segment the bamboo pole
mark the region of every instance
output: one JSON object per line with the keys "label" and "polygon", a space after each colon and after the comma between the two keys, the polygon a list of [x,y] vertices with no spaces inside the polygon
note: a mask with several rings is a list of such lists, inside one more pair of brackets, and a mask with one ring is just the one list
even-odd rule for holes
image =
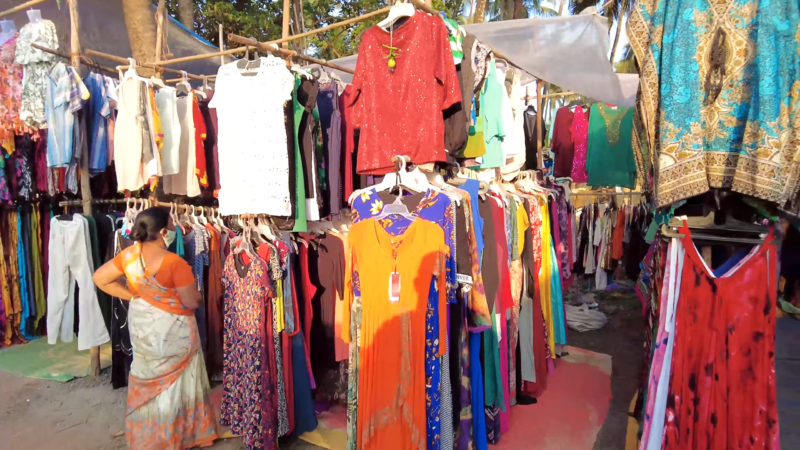
{"label": "bamboo pole", "polygon": [[[92,214],[92,201],[91,190],[89,180],[89,170],[88,166],[89,154],[88,143],[86,139],[82,141],[80,163],[80,187],[81,193],[83,214],[89,216]],[[68,4],[71,24],[70,41],[70,53],[71,65],[76,68],[79,68],[81,63],[80,28],[80,23],[78,13],[78,0],[68,0]],[[100,363],[100,346],[90,348],[90,373],[94,379],[99,377],[101,368]]]}
{"label": "bamboo pole", "polygon": [[[255,46],[259,44],[277,44],[299,39],[313,35],[339,27],[362,21],[370,17],[388,12],[392,7],[388,7],[369,13],[315,30],[296,35],[283,37],[277,40],[259,43],[256,40],[233,34],[228,36],[228,40],[239,44]],[[417,9],[433,15],[439,15],[439,12],[420,0],[409,0]],[[521,69],[519,65],[515,64],[507,57],[495,49],[492,49],[495,57],[506,60],[509,64]],[[197,57],[191,57],[183,58],[182,61],[190,60],[186,58],[192,58],[199,59],[207,56],[201,56]],[[337,68],[337,70],[342,70],[348,73],[353,73],[349,69]],[[298,58],[303,59],[302,55],[297,55]],[[262,51],[267,48],[261,47]],[[171,63],[179,60],[172,60]]]}
{"label": "bamboo pole", "polygon": [[540,80],[537,80],[536,85],[537,96],[536,101],[537,120],[536,127],[536,140],[537,144],[536,148],[537,152],[537,167],[541,169],[544,168],[543,159],[542,136],[543,138],[542,127],[542,122],[543,122],[541,106],[542,104],[541,87],[544,83]]}
{"label": "bamboo pole", "polygon": [[288,41],[287,39],[290,33],[289,27],[290,21],[290,0],[283,0],[283,5],[282,28],[282,46],[284,49],[288,49]]}
{"label": "bamboo pole", "polygon": [[163,36],[163,26],[164,14],[165,0],[159,0],[156,15],[157,34],[156,39],[155,57],[155,61],[161,61],[163,42],[162,43]]}
{"label": "bamboo pole", "polygon": [[539,96],[530,96],[526,95],[525,97],[522,97],[522,100],[526,101],[535,99],[540,98],[546,98],[559,97],[571,95],[581,95],[574,92],[569,91],[571,92],[562,92],[550,94],[547,94]]}
{"label": "bamboo pole", "polygon": [[41,3],[48,0],[30,0],[30,1],[14,7],[6,11],[0,12],[0,18],[4,17],[23,10]]}
{"label": "bamboo pole", "polygon": [[308,62],[331,68],[337,70],[350,74],[354,74],[353,70],[322,60],[299,54],[290,50],[286,50],[274,47],[259,42],[254,39],[244,37],[236,35],[229,35],[229,40],[243,45],[256,47],[258,50],[263,51],[270,52],[285,58],[296,58]]}
{"label": "bamboo pole", "polygon": [[[239,47],[212,53],[195,55],[151,63],[154,66],[162,67],[189,61],[213,58],[220,55],[222,64],[224,64],[224,60],[223,56],[245,52],[246,47]],[[164,69],[162,70],[169,71],[168,69]]]}
{"label": "bamboo pole", "polygon": [[276,40],[264,42],[266,44],[283,44],[287,42],[311,36],[362,21],[368,18],[383,14],[388,13],[392,6],[385,7],[373,12],[368,13],[358,17],[349,19],[329,25],[325,27],[290,36],[286,36]]}
{"label": "bamboo pole", "polygon": [[615,37],[611,51],[610,57],[610,61],[613,67],[615,54],[619,42],[622,25],[626,11],[628,0],[622,0],[622,4],[621,9],[618,16]]}
{"label": "bamboo pole", "polygon": [[[131,62],[126,58],[125,58],[89,49],[87,49],[86,54],[97,57],[104,58],[124,64],[121,66],[117,66],[118,71],[119,70],[127,69],[129,67],[128,63]],[[173,73],[181,76],[184,73],[178,70],[160,67],[159,64],[137,62],[137,65],[143,67],[155,70],[162,70],[169,73]],[[204,77],[192,74],[187,74],[188,78],[202,81]]]}
{"label": "bamboo pole", "polygon": [[[219,41],[219,48],[220,52],[224,51],[224,41],[223,26],[221,23],[218,25]],[[220,66],[221,66],[225,64],[224,55],[220,55]]]}
{"label": "bamboo pole", "polygon": [[[117,74],[117,71],[111,68],[94,63],[93,61],[83,55],[80,55],[81,63],[86,66],[92,68],[105,71],[111,74]],[[71,57],[67,54],[65,54],[37,44],[30,44],[32,48],[35,48],[39,50],[62,58],[67,60],[71,60]]]}
{"label": "bamboo pole", "polygon": [[[178,82],[183,80],[183,78],[173,78],[175,79],[170,79],[164,80],[165,83],[169,83]],[[210,81],[216,78],[217,75],[211,75],[207,77],[206,78]]]}

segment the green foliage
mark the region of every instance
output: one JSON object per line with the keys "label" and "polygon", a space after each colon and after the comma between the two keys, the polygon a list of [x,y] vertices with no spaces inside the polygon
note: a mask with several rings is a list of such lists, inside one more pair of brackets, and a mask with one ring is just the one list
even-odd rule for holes
{"label": "green foliage", "polygon": [[[218,24],[223,24],[224,35],[233,34],[255,38],[260,41],[274,40],[281,37],[283,0],[195,0],[195,32],[213,44],[218,45]],[[315,35],[307,38],[302,42],[294,41],[290,44],[294,49],[307,48],[309,54],[326,60],[347,56],[357,53],[362,32],[377,23],[384,17],[376,16],[355,24]],[[377,10],[391,4],[392,0],[303,0],[303,18],[306,30],[316,29]],[[445,11],[449,17],[458,17],[463,13],[465,0],[433,0],[432,6],[438,10]],[[177,0],[166,0],[165,4],[169,15],[177,18]],[[158,0],[152,0],[154,5],[158,5]]]}
{"label": "green foliage", "polygon": [[[218,25],[222,23],[224,35],[235,34],[247,37],[253,37],[260,41],[280,38],[282,25],[282,0],[194,0],[194,32],[215,45],[219,46]],[[166,0],[165,4],[168,14],[177,19],[177,0]],[[154,5],[158,5],[158,0],[152,0]]]}

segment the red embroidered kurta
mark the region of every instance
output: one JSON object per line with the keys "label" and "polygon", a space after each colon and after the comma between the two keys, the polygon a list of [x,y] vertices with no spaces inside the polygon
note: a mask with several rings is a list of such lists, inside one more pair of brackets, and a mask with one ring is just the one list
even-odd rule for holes
{"label": "red embroidered kurta", "polygon": [[[360,174],[384,174],[393,171],[391,157],[395,155],[408,155],[413,163],[420,164],[446,160],[442,111],[462,100],[445,26],[441,18],[418,12],[391,33],[375,25],[363,33],[352,87],[356,98],[353,110],[354,127],[360,128],[357,169]],[[386,57],[390,53],[386,46],[398,48],[394,72],[389,71]]]}

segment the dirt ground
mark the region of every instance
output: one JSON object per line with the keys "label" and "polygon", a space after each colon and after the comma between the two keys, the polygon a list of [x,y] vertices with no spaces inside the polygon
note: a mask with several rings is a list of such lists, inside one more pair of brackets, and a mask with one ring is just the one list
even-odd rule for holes
{"label": "dirt ground", "polygon": [[[126,390],[111,390],[109,375],[105,374],[99,379],[84,378],[65,383],[31,379],[0,372],[0,450],[32,449],[89,450],[126,449],[124,434],[124,419],[126,404]],[[612,399],[607,417],[594,446],[594,450],[619,450],[624,448],[629,404],[637,388],[641,356],[643,325],[639,300],[629,292],[621,295],[608,295],[604,293],[597,296],[602,311],[608,315],[610,321],[602,330],[580,333],[569,330],[568,341],[570,345],[612,355]],[[218,442],[211,448],[215,450],[236,450],[245,448],[239,438]],[[311,450],[319,448],[295,439],[280,444],[281,450]]]}
{"label": "dirt ground", "polygon": [[[26,378],[0,371],[0,450],[45,449],[76,450],[114,450],[127,448],[124,435],[124,422],[127,394],[125,389],[112,390],[108,372],[95,381],[88,377],[64,383]],[[209,449],[218,450],[234,450],[245,449],[240,438],[218,441]],[[280,444],[281,450],[314,450],[318,447],[294,439]]]}
{"label": "dirt ground", "polygon": [[622,292],[606,293],[598,293],[596,297],[600,306],[599,310],[608,316],[608,324],[603,329],[579,333],[572,330],[568,331],[568,340],[569,345],[612,356],[612,369],[611,384],[612,398],[606,419],[597,437],[593,450],[621,450],[625,448],[630,402],[638,389],[640,373],[643,361],[644,321],[641,302],[632,290]]}

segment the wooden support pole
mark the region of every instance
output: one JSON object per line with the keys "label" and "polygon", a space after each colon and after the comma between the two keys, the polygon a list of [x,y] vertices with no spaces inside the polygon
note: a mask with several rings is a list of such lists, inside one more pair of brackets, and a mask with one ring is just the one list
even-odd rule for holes
{"label": "wooden support pole", "polygon": [[[85,138],[82,142],[80,162],[80,186],[83,210],[83,214],[89,216],[92,214],[92,199],[89,178],[89,154],[88,143]],[[79,68],[81,63],[80,28],[80,24],[78,12],[78,0],[68,0],[71,27],[70,38],[70,47],[71,65],[76,68]],[[90,351],[90,374],[94,379],[100,376],[100,347],[92,347]]]}
{"label": "wooden support pole", "polygon": [[[223,26],[221,23],[218,25],[219,41],[219,48],[220,52],[224,52],[224,41]],[[225,63],[224,55],[220,55],[220,66],[224,65]]]}
{"label": "wooden support pole", "polygon": [[282,39],[285,41],[281,44],[284,49],[288,49],[288,41],[287,39],[290,33],[289,27],[290,21],[290,6],[291,0],[283,0],[283,5],[282,28]]}
{"label": "wooden support pole", "polygon": [[542,100],[541,89],[544,83],[540,80],[537,80],[536,85],[536,92],[537,96],[536,101],[537,121],[536,125],[537,159],[537,167],[541,169],[544,168],[543,159],[543,139],[542,127],[543,122],[541,105],[542,107]]}
{"label": "wooden support pole", "polygon": [[542,95],[540,96],[528,96],[526,92],[526,96],[521,99],[525,101],[530,100],[532,100],[538,98],[543,98],[541,99],[548,98],[559,97],[571,95],[580,95],[579,93],[573,92],[569,91],[571,92],[562,92]]}
{"label": "wooden support pole", "polygon": [[[164,67],[165,66],[172,65],[184,62],[213,58],[219,56],[221,57],[221,62],[224,64],[223,56],[246,52],[246,47],[238,47],[213,53],[189,56],[151,63],[154,66]],[[162,69],[168,72],[168,69]]]}
{"label": "wooden support pole", "polygon": [[5,11],[0,12],[0,18],[10,15],[17,12],[22,11],[26,9],[41,3],[48,0],[32,0],[22,4]]}
{"label": "wooden support pole", "polygon": [[159,1],[156,13],[156,23],[157,27],[156,36],[155,61],[160,61],[162,56],[163,38],[163,25],[165,9],[165,0],[159,0]]}
{"label": "wooden support pole", "polygon": [[[87,49],[85,54],[106,59],[124,64],[123,66],[118,66],[117,69],[127,69],[128,67],[129,59],[89,49]],[[137,65],[143,67],[155,70],[162,70],[169,73],[173,73],[178,75],[182,75],[182,72],[178,70],[159,67],[159,64],[145,63],[137,61]],[[201,76],[192,74],[187,74],[188,78],[195,79],[201,81],[205,78]],[[201,55],[204,57],[208,57],[208,55]]]}
{"label": "wooden support pole", "polygon": [[[81,63],[87,67],[108,72],[108,73],[116,75],[118,72],[117,70],[104,66],[95,63],[88,58],[83,55],[80,55]],[[36,44],[31,44],[31,47],[39,50],[71,61],[70,55],[62,53],[40,45]]]}
{"label": "wooden support pole", "polygon": [[358,17],[349,19],[329,25],[325,27],[294,35],[283,37],[280,39],[265,42],[265,44],[283,44],[283,43],[311,36],[345,26],[360,22],[368,18],[388,13],[392,6],[389,6],[363,15]]}
{"label": "wooden support pole", "polygon": [[285,58],[296,58],[308,62],[331,68],[337,70],[350,74],[354,74],[353,70],[322,60],[299,54],[290,50],[286,50],[278,48],[259,42],[254,39],[244,37],[236,35],[229,35],[229,40],[243,45],[256,47],[260,51],[270,52]]}

